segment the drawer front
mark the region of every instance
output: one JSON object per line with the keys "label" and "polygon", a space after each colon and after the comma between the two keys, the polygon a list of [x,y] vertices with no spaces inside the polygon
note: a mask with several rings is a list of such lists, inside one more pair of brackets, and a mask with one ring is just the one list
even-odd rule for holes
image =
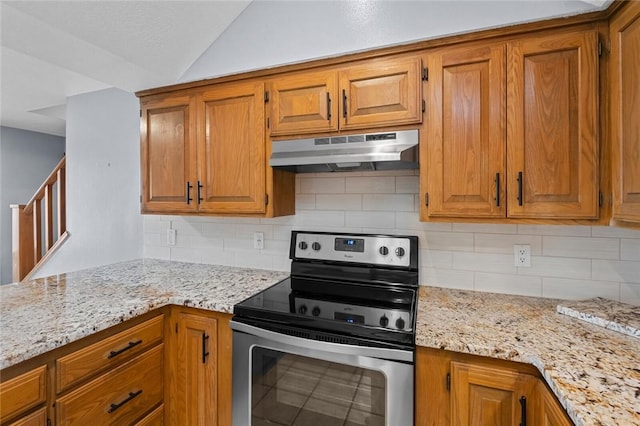
{"label": "drawer front", "polygon": [[0,404],[1,410],[0,421],[2,422],[44,402],[46,397],[46,366],[42,366],[0,384]]}
{"label": "drawer front", "polygon": [[104,371],[117,365],[132,355],[144,352],[151,346],[163,338],[163,315],[154,318],[94,344],[56,360],[56,389],[58,393],[68,389],[89,376]]}
{"label": "drawer front", "polygon": [[164,405],[160,405],[156,409],[146,416],[135,425],[137,426],[164,426]]}
{"label": "drawer front", "polygon": [[31,414],[23,417],[8,426],[46,426],[47,424],[46,408],[44,407]]}
{"label": "drawer front", "polygon": [[163,398],[163,352],[164,346],[161,344],[121,366],[97,378],[83,386],[60,398],[56,402],[56,415],[57,425],[70,425],[109,424],[116,425],[131,424],[161,402]]}

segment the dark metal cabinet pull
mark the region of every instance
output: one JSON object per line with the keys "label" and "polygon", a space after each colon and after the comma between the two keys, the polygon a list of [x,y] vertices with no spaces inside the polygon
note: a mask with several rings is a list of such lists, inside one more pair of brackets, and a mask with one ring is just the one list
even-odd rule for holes
{"label": "dark metal cabinet pull", "polygon": [[206,363],[206,360],[209,354],[208,349],[207,351],[209,335],[208,337],[204,331],[202,334],[202,364]]}
{"label": "dark metal cabinet pull", "polygon": [[189,181],[187,181],[186,186],[186,203],[189,204],[193,200],[190,195],[190,191],[193,186],[191,185]]}
{"label": "dark metal cabinet pull", "polygon": [[203,187],[203,186],[199,180],[197,183],[197,200],[199,205],[201,203],[203,199],[201,196],[201,191]]}
{"label": "dark metal cabinet pull", "polygon": [[500,207],[500,173],[496,173],[495,180],[496,191],[495,198],[496,202],[496,206]]}
{"label": "dark metal cabinet pull", "polygon": [[119,403],[114,403],[110,404],[110,408],[108,409],[108,413],[112,413],[114,412],[121,407],[138,396],[142,393],[142,390],[138,390],[137,392],[129,392],[129,393],[128,397]]}
{"label": "dark metal cabinet pull", "polygon": [[523,173],[524,172],[520,171],[517,178],[518,184],[518,195],[517,199],[518,201],[518,205],[521,206],[523,205]]}
{"label": "dark metal cabinet pull", "polygon": [[525,396],[521,396],[521,398],[519,400],[521,407],[521,419],[520,426],[526,426],[526,398]]}
{"label": "dark metal cabinet pull", "polygon": [[142,343],[142,340],[136,340],[138,341],[133,341],[129,342],[127,346],[119,350],[114,351],[110,351],[109,356],[108,354],[108,359],[110,359],[120,354],[129,350],[138,345]]}
{"label": "dark metal cabinet pull", "polygon": [[346,90],[343,89],[342,91],[343,109],[343,117],[346,121],[347,115],[347,101]]}
{"label": "dark metal cabinet pull", "polygon": [[328,92],[326,93],[327,111],[327,120],[330,121],[331,119],[331,104],[330,93]]}

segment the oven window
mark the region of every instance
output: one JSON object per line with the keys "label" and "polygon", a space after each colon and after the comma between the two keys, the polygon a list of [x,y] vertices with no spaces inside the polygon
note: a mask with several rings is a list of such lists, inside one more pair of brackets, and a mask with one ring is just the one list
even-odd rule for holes
{"label": "oven window", "polygon": [[274,425],[319,426],[356,426],[360,425],[375,426],[385,426],[385,379],[383,374],[377,371],[289,354],[258,347],[254,347],[252,353],[252,388],[251,392],[252,426]]}

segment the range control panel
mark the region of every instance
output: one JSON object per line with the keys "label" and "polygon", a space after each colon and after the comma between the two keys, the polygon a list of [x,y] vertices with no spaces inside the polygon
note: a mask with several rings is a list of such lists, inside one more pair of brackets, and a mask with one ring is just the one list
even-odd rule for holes
{"label": "range control panel", "polygon": [[381,236],[317,233],[298,232],[293,234],[296,240],[292,242],[292,252],[296,258],[301,259],[336,261],[392,266],[409,267],[411,263],[411,254],[412,246],[411,241],[414,237]]}
{"label": "range control panel", "polygon": [[411,331],[413,328],[410,312],[402,309],[387,309],[372,307],[331,302],[300,297],[296,297],[294,303],[296,313],[303,315],[332,320],[353,324],[358,324],[395,330]]}

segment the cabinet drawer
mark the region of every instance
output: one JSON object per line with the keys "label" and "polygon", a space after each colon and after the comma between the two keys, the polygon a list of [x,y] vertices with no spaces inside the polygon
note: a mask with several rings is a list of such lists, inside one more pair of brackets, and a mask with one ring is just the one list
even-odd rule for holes
{"label": "cabinet drawer", "polygon": [[56,402],[56,425],[120,424],[131,424],[155,406],[162,402],[163,396],[163,352],[164,346],[160,344],[147,352],[60,398]]}
{"label": "cabinet drawer", "polygon": [[155,409],[136,424],[136,426],[164,426],[164,405],[161,405]]}
{"label": "cabinet drawer", "polygon": [[0,384],[0,404],[1,410],[0,423],[44,402],[46,397],[46,366],[42,366]]}
{"label": "cabinet drawer", "polygon": [[7,426],[46,426],[47,424],[46,408],[42,406],[42,408],[38,410],[33,413],[23,417]]}
{"label": "cabinet drawer", "polygon": [[122,360],[143,352],[163,338],[163,314],[143,323],[82,349],[65,356],[56,361],[56,389],[58,393],[66,390],[91,375],[96,374],[120,364]]}

